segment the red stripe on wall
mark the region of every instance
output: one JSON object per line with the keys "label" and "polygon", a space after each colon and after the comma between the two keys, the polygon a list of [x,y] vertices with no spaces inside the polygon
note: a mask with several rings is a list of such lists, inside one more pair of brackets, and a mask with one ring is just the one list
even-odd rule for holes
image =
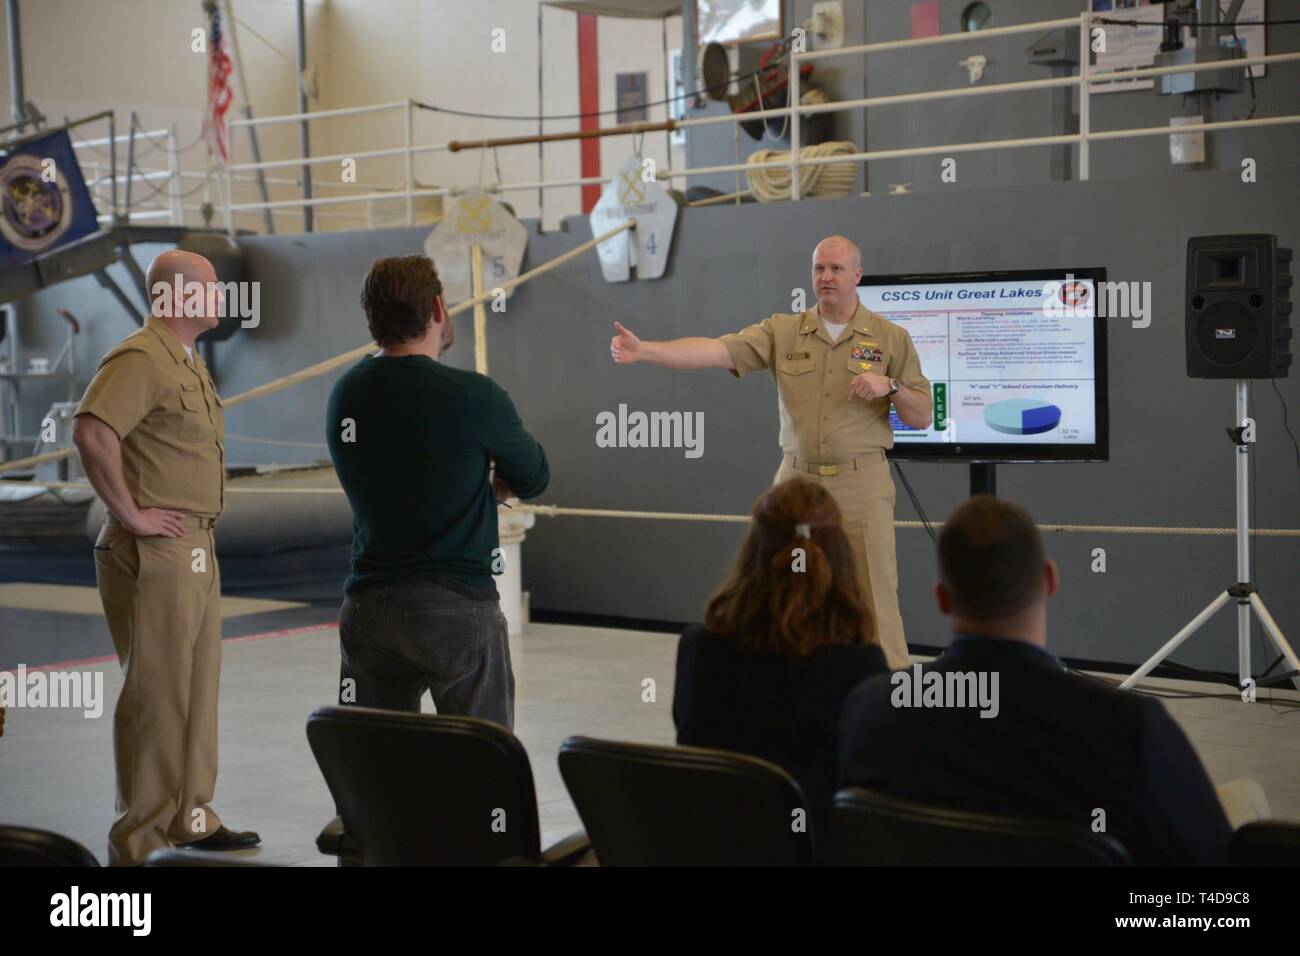
{"label": "red stripe on wall", "polygon": [[[599,111],[599,82],[597,44],[597,15],[581,13],[578,17],[578,46],[580,114],[593,114]],[[600,175],[600,139],[593,138],[580,141],[581,176],[585,178]],[[582,206],[584,214],[589,213],[599,199],[601,186],[595,184],[582,186]],[[597,129],[600,124],[598,115],[584,115],[580,122],[580,130]]]}

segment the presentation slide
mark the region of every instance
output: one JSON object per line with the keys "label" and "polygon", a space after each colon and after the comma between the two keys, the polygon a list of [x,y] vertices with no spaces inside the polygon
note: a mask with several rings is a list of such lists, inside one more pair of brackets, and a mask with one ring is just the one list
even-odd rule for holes
{"label": "presentation slide", "polygon": [[932,425],[923,431],[905,426],[890,407],[896,447],[906,444],[1092,445],[1098,441],[1094,345],[1094,281],[1074,278],[1063,271],[1057,276],[991,281],[906,281],[860,285],[857,293],[865,306],[907,329],[916,347],[924,373],[931,382],[935,413]]}

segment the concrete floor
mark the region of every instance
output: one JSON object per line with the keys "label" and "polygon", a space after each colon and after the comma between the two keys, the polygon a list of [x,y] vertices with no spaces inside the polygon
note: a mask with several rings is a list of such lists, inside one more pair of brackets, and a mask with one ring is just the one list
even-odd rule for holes
{"label": "concrete floor", "polygon": [[[334,865],[313,846],[318,829],[333,815],[333,804],[305,741],[305,720],[313,707],[334,702],[338,676],[337,631],[320,625],[312,630],[233,640],[225,645],[221,713],[221,770],[214,805],[230,827],[257,829],[264,845],[248,854],[267,862],[289,865]],[[671,745],[674,739],[671,711],[676,635],[534,623],[512,646],[517,682],[517,733],[532,759],[544,846],[580,828],[580,822],[560,778],[555,758],[562,739],[574,734]],[[80,841],[105,861],[107,832],[113,815],[112,705],[122,681],[116,662],[78,666],[80,670],[103,670],[106,705],[100,719],[84,719],[80,711],[10,709],[0,743],[0,822],[51,829]],[[1295,691],[1260,692],[1259,703],[1247,706],[1225,691],[1221,697],[1164,701],[1191,738],[1215,783],[1246,776],[1261,782],[1276,817],[1300,820],[1300,697]],[[1169,693],[1221,693],[1217,686],[1176,681],[1149,681],[1143,686]],[[642,702],[642,681],[655,680],[656,701]]]}

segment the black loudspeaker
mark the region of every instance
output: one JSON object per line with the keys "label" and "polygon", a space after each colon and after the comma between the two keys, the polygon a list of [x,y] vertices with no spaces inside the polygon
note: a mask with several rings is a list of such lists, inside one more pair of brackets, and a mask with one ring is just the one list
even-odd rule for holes
{"label": "black loudspeaker", "polygon": [[1292,250],[1278,248],[1276,236],[1271,234],[1192,237],[1188,240],[1186,274],[1186,344],[1188,376],[1195,378],[1260,379],[1288,377],[1292,358],[1290,350],[1292,304],[1290,300]]}

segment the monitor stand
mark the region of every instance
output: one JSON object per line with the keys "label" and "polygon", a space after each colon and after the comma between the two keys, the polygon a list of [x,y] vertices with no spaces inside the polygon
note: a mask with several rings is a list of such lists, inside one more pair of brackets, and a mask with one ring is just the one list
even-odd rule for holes
{"label": "monitor stand", "polygon": [[992,462],[970,463],[970,495],[987,494],[996,497],[996,464]]}

